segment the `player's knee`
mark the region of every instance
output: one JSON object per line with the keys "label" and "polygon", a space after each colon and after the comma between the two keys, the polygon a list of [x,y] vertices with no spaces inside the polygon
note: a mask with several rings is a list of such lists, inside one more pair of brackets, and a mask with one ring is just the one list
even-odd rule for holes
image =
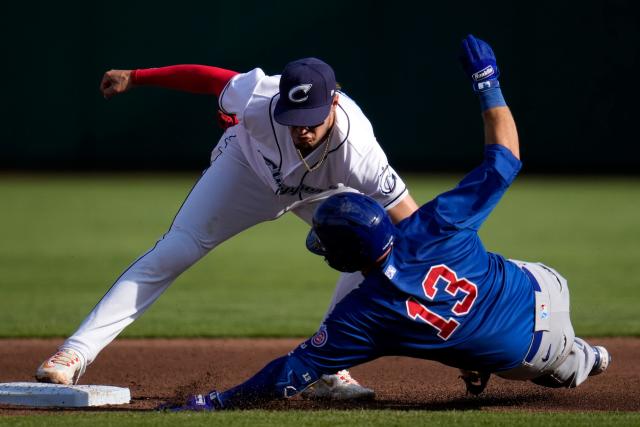
{"label": "player's knee", "polygon": [[143,256],[137,263],[139,267],[150,273],[174,275],[183,271],[204,256],[209,251],[202,247],[193,235],[180,229],[173,229],[162,237],[148,253]]}
{"label": "player's knee", "polygon": [[186,249],[192,251],[196,250],[202,253],[203,255],[213,248],[211,241],[206,235],[206,234],[197,230],[192,227],[186,227],[173,225],[163,239],[171,240],[182,246]]}
{"label": "player's knee", "polygon": [[187,240],[205,253],[207,253],[220,243],[220,239],[217,239],[214,232],[210,230],[200,229],[192,225],[178,225],[174,224],[170,229],[169,234],[174,234],[182,236],[182,238]]}

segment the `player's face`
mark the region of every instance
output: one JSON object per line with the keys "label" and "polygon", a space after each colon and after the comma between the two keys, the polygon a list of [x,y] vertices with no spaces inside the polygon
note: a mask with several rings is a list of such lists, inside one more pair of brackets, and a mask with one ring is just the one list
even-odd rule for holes
{"label": "player's face", "polygon": [[328,135],[335,120],[335,112],[338,102],[337,94],[334,98],[330,112],[326,119],[321,123],[311,126],[290,126],[289,129],[294,145],[305,156],[314,150]]}

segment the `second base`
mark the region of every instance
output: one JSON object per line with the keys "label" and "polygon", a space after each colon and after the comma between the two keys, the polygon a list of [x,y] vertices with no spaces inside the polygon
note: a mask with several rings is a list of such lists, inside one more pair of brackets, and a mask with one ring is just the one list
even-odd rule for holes
{"label": "second base", "polygon": [[130,403],[130,389],[120,387],[97,385],[76,385],[72,386],[53,384],[25,382],[14,382],[12,383],[0,383],[0,404],[39,407],[82,407],[125,404]]}

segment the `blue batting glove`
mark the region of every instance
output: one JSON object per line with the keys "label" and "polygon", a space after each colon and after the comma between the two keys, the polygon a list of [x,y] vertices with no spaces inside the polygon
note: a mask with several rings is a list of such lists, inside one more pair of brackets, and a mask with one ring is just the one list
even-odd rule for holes
{"label": "blue batting glove", "polygon": [[491,47],[485,42],[476,38],[472,35],[468,35],[462,42],[460,57],[461,62],[465,72],[473,82],[474,91],[479,92],[494,87],[499,87],[498,78],[500,73],[496,61],[495,55]]}
{"label": "blue batting glove", "polygon": [[479,95],[482,111],[495,107],[506,105],[500,89],[498,78],[500,74],[496,61],[495,55],[490,45],[472,35],[468,35],[462,42],[460,56],[460,61],[465,72],[473,82],[473,89],[475,93]]}

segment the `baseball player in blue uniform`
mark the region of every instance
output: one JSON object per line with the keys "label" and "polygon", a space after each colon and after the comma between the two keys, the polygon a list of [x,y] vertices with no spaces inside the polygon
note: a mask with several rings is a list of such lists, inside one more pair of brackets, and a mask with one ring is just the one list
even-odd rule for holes
{"label": "baseball player in blue uniform", "polygon": [[461,61],[481,102],[485,139],[484,160],[453,189],[440,195],[394,226],[382,206],[372,199],[357,192],[344,192],[331,196],[317,208],[307,240],[308,250],[325,257],[330,266],[342,272],[362,271],[364,279],[359,286],[341,300],[316,334],[288,354],[273,361],[246,382],[226,391],[193,396],[180,410],[213,410],[251,407],[273,399],[292,397],[321,379],[322,375],[364,363],[382,356],[399,355],[434,360],[461,369],[469,391],[476,394],[483,390],[491,373],[508,379],[529,380],[547,387],[576,387],[592,375],[604,372],[612,360],[605,347],[593,346],[575,336],[569,317],[569,292],[566,280],[557,271],[540,263],[509,260],[485,249],[477,232],[521,169],[519,145],[515,123],[501,93],[495,56],[489,45],[469,35],[463,41]]}

